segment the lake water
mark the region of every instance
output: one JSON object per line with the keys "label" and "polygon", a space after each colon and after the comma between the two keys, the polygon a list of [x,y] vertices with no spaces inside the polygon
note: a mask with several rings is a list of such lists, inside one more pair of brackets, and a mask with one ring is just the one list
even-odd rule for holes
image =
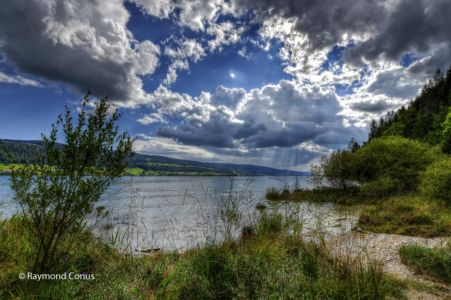
{"label": "lake water", "polygon": [[[170,250],[181,250],[220,240],[223,235],[224,227],[220,217],[220,210],[236,202],[242,215],[241,225],[249,223],[257,214],[256,205],[260,203],[271,206],[265,198],[266,191],[271,187],[280,188],[286,185],[293,186],[297,178],[291,177],[231,177],[215,176],[211,177],[183,176],[170,176],[150,177],[123,177],[115,181],[105,193],[98,205],[106,207],[109,213],[107,217],[100,219],[91,216],[90,223],[95,224],[96,232],[106,241],[135,250],[151,248],[158,248]],[[331,204],[300,203],[297,208],[299,217],[303,219],[305,233],[326,228],[327,234],[336,234],[349,231],[356,220],[356,214]],[[17,212],[17,206],[11,201],[13,194],[9,187],[9,176],[0,176],[0,207],[0,217],[7,218]],[[310,188],[307,177],[298,177],[302,187]],[[279,210],[285,212],[293,209],[287,205],[280,205]]]}

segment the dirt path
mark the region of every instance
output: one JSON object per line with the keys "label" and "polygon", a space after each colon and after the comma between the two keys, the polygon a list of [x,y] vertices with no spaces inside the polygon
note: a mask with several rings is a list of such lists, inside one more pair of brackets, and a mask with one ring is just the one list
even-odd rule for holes
{"label": "dirt path", "polygon": [[392,234],[382,234],[353,232],[349,234],[332,238],[330,242],[331,251],[338,255],[347,255],[351,254],[352,257],[362,259],[363,262],[374,261],[380,262],[383,266],[384,271],[400,279],[418,282],[422,285],[429,288],[423,290],[411,289],[406,292],[409,299],[451,299],[451,286],[437,282],[430,278],[418,274],[402,263],[398,251],[401,246],[409,244],[415,244],[427,247],[443,247],[451,238],[427,238],[404,236]]}

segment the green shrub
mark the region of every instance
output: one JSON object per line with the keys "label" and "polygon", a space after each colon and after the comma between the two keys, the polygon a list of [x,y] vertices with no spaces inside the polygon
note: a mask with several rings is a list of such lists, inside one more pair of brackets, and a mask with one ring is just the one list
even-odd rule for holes
{"label": "green shrub", "polygon": [[373,187],[382,182],[386,189],[391,192],[404,192],[413,190],[417,187],[421,172],[425,170],[427,166],[441,155],[439,150],[419,142],[400,137],[392,137],[374,138],[361,149],[356,152],[356,173],[362,183],[367,183],[377,181],[371,186]]}
{"label": "green shrub", "polygon": [[380,177],[375,180],[362,184],[361,188],[361,192],[366,195],[369,195],[377,197],[384,197],[392,194],[396,192],[399,186],[399,182],[386,175]]}
{"label": "green shrub", "polygon": [[321,157],[319,165],[312,166],[311,172],[315,185],[321,186],[325,183],[330,186],[337,189],[347,190],[354,185],[353,179],[355,178],[355,156],[352,151],[344,150],[343,151],[339,150],[330,154],[331,155]]}
{"label": "green shrub", "polygon": [[443,249],[437,248],[429,248],[412,245],[405,246],[402,246],[399,251],[401,258],[404,263],[413,267],[418,271],[436,278],[447,283],[451,283],[451,247],[449,246]]}
{"label": "green shrub", "polygon": [[451,206],[451,156],[446,158],[438,161],[430,165],[423,174],[422,176],[420,188],[421,191],[425,196],[429,196],[438,199],[443,200]]}
{"label": "green shrub", "polygon": [[450,153],[451,155],[451,106],[448,111],[448,114],[445,120],[442,125],[443,130],[442,133],[442,143],[441,141],[442,147],[442,151],[446,153]]}

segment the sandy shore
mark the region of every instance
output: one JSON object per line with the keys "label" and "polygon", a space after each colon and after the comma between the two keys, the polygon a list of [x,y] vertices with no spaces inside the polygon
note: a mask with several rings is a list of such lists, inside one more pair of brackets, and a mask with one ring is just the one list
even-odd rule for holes
{"label": "sandy shore", "polygon": [[327,243],[331,251],[336,255],[346,257],[350,255],[352,259],[360,259],[364,262],[373,261],[379,262],[382,266],[385,272],[394,276],[400,279],[418,282],[422,285],[429,288],[421,290],[412,288],[407,293],[409,299],[451,299],[451,286],[438,282],[431,278],[416,273],[402,262],[398,252],[401,246],[410,244],[414,244],[429,247],[444,247],[447,243],[451,241],[451,237],[441,238],[428,238],[405,236],[393,234],[381,234],[353,231],[351,233],[331,238]]}

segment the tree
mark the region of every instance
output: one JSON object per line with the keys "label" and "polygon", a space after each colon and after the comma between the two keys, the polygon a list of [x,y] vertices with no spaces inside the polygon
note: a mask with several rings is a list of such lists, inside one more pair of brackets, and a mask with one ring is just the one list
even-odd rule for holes
{"label": "tree", "polygon": [[344,191],[354,185],[353,181],[355,177],[354,170],[355,158],[353,152],[345,150],[340,150],[333,152],[328,156],[322,156],[318,165],[312,165],[311,169],[314,185],[322,185],[325,179],[327,184],[334,188],[340,189]]}
{"label": "tree", "polygon": [[442,151],[446,153],[451,154],[451,109],[450,107],[446,118],[442,125],[443,130],[442,133]]}
{"label": "tree", "polygon": [[354,153],[355,152],[359,149],[361,148],[361,147],[357,141],[356,141],[354,137],[353,136],[348,144],[348,150]]}
{"label": "tree", "polygon": [[377,121],[373,119],[371,122],[370,126],[370,130],[368,138],[368,142],[369,141],[372,139],[377,137],[378,126]]}
{"label": "tree", "polygon": [[[89,94],[85,97],[78,114],[78,119],[74,122],[71,110],[66,107],[65,114],[58,117],[57,121],[53,125],[49,136],[42,136],[43,150],[38,156],[35,163],[13,170],[11,178],[11,186],[15,194],[15,199],[18,203],[24,216],[24,221],[32,236],[32,242],[35,247],[35,259],[33,267],[33,272],[46,272],[58,262],[65,247],[71,248],[71,238],[80,233],[87,215],[92,211],[94,206],[113,179],[121,175],[127,165],[125,159],[131,153],[133,141],[126,132],[120,133],[116,124],[119,117],[118,111],[110,112],[110,107],[105,98],[96,103],[90,102]],[[61,132],[65,138],[62,144],[57,143],[57,138]]]}

